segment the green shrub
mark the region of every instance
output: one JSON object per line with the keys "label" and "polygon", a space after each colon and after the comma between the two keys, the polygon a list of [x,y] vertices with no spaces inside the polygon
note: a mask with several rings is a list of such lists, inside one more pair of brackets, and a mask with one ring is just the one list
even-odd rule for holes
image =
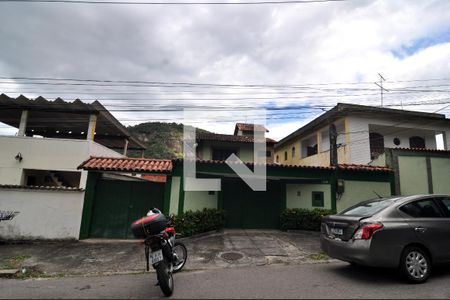
{"label": "green shrub", "polygon": [[211,209],[204,208],[203,210],[195,211],[188,211],[183,214],[179,216],[174,216],[173,219],[176,231],[181,234],[182,237],[190,236],[196,234],[220,229],[224,227],[225,221],[225,214],[223,210]]}
{"label": "green shrub", "polygon": [[301,230],[320,231],[320,227],[321,221],[322,216],[330,215],[335,213],[334,211],[326,209],[316,209],[309,210],[311,209],[287,209],[282,212],[280,217],[280,221],[282,230]]}

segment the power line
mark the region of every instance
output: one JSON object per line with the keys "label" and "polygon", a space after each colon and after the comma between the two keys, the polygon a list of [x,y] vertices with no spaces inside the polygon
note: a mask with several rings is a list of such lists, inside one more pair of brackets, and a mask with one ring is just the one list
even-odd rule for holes
{"label": "power line", "polygon": [[168,5],[173,6],[180,5],[184,6],[201,5],[269,5],[276,5],[299,4],[307,4],[320,3],[335,2],[339,2],[352,1],[350,0],[292,0],[270,1],[252,1],[230,2],[189,2],[169,2],[127,1],[108,1],[86,0],[0,0],[0,2],[7,3],[7,2],[16,3],[53,3],[76,4],[91,4],[114,5]]}

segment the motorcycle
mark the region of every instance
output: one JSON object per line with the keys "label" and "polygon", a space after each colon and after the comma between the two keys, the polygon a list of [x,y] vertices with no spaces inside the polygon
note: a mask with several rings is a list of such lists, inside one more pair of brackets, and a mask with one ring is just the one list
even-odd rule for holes
{"label": "motorcycle", "polygon": [[173,225],[173,219],[171,216],[167,219],[158,208],[154,208],[148,212],[147,216],[133,222],[131,228],[133,233],[136,238],[144,238],[146,265],[146,270],[149,271],[150,264],[156,271],[158,284],[165,296],[171,296],[174,289],[173,274],[179,272],[185,265],[187,258],[187,250],[184,244],[175,240],[177,234]]}

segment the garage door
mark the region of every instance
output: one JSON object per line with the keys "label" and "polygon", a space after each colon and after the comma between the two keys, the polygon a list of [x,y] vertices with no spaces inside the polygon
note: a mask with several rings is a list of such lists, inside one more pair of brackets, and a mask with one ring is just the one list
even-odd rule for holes
{"label": "garage door", "polygon": [[232,180],[226,179],[222,181],[223,201],[223,207],[226,212],[227,228],[268,229],[275,229],[279,228],[279,220],[282,202],[282,184],[276,181],[269,181],[267,184],[267,191],[261,192],[255,192],[246,184],[241,179]]}
{"label": "garage door", "polygon": [[96,188],[92,219],[90,231],[90,237],[99,238],[133,238],[130,228],[131,223],[145,215],[151,208],[156,207],[162,210],[163,206],[164,192],[164,184],[138,181],[126,181],[102,179],[98,181]]}

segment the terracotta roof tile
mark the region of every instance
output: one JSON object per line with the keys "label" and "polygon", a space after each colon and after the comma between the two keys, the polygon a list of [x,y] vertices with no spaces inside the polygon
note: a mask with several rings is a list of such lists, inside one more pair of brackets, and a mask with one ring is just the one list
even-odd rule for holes
{"label": "terracotta roof tile", "polygon": [[60,186],[62,187],[54,186],[32,186],[16,185],[4,184],[0,184],[0,189],[24,189],[43,190],[62,191],[83,191],[84,189],[73,187],[68,187]]}
{"label": "terracotta roof tile", "polygon": [[441,153],[450,153],[450,150],[433,149],[419,148],[405,148],[397,147],[395,148],[388,148],[386,149],[399,150],[403,151],[420,152],[424,152]]}
{"label": "terracotta roof tile", "polygon": [[[199,133],[195,136],[197,140],[202,140],[221,141],[240,142],[253,143],[254,139],[253,140],[253,136],[246,136],[228,135],[224,134],[204,133]],[[277,142],[274,140],[269,138],[265,138],[267,143],[275,144]]]}
{"label": "terracotta roof tile", "polygon": [[268,132],[268,131],[263,125],[244,123],[236,123],[236,125],[237,129],[243,131],[254,131],[254,127],[255,128],[258,130]]}
{"label": "terracotta roof tile", "polygon": [[[329,166],[310,166],[292,165],[288,165],[272,163],[267,163],[266,166],[269,167],[291,168],[301,169],[305,169],[326,170],[333,170],[336,168]],[[226,164],[226,162],[225,161],[215,160],[201,160],[197,159],[196,162],[202,164]],[[244,164],[248,166],[253,166],[254,164],[255,163],[250,163],[248,162]],[[181,162],[184,160],[182,159],[175,159],[174,162]]]}
{"label": "terracotta roof tile", "polygon": [[339,164],[338,168],[343,170],[358,171],[366,171],[385,172],[392,172],[394,171],[390,168],[383,166],[362,165],[356,164]]}
{"label": "terracotta roof tile", "polygon": [[122,158],[100,157],[92,157],[81,164],[78,169],[90,170],[107,171],[114,171],[137,172],[150,172],[167,173],[172,171],[172,161],[170,160],[151,159],[139,158]]}

